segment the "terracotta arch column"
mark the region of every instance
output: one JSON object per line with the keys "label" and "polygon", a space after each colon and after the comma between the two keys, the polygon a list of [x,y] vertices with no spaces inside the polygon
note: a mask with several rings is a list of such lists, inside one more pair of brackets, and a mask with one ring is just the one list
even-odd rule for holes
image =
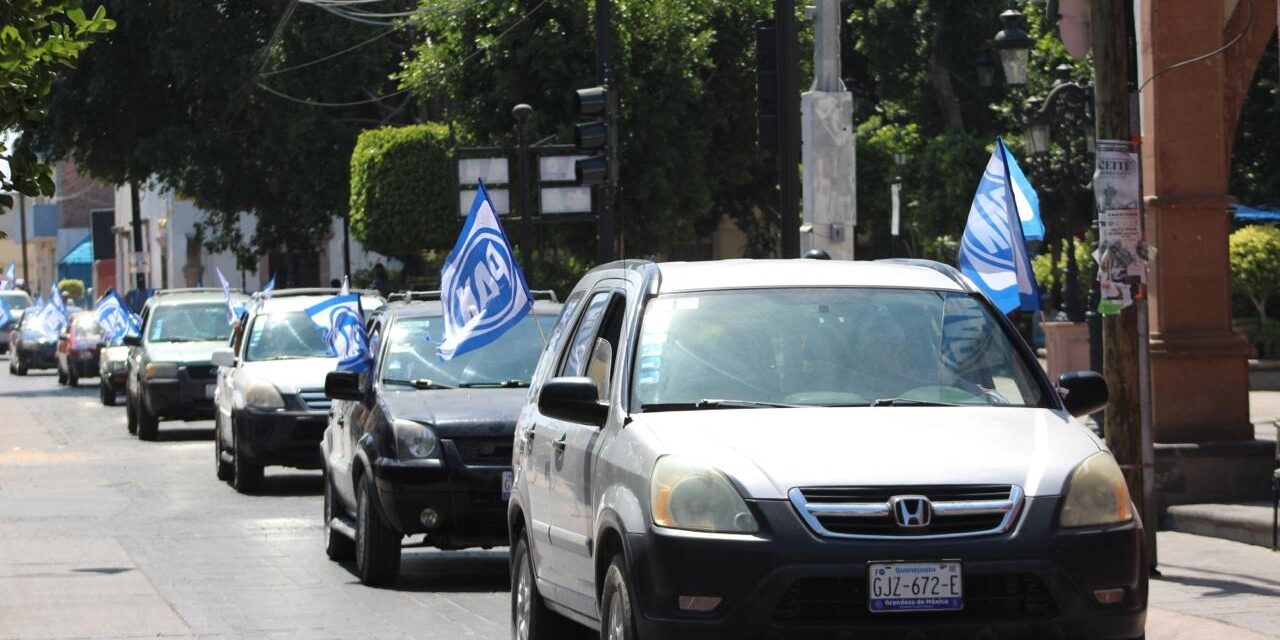
{"label": "terracotta arch column", "polygon": [[1145,202],[1148,242],[1156,248],[1150,289],[1152,411],[1156,442],[1197,442],[1253,439],[1249,418],[1247,364],[1250,347],[1231,330],[1229,265],[1228,261],[1229,209],[1228,179],[1236,120],[1258,61],[1276,27],[1275,0],[1230,0],[1145,0],[1140,3],[1141,81],[1179,62],[1213,51],[1235,37],[1254,16],[1245,37],[1228,51],[1201,62],[1174,69],[1149,82],[1141,94]]}

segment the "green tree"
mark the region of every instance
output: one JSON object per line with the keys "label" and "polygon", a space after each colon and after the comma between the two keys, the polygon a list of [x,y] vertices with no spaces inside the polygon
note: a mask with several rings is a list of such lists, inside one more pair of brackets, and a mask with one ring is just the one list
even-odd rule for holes
{"label": "green tree", "polygon": [[1280,55],[1277,51],[1277,42],[1273,39],[1267,51],[1260,61],[1240,116],[1233,153],[1230,181],[1231,192],[1245,204],[1280,206],[1280,127],[1275,126],[1280,119]]}
{"label": "green tree", "polygon": [[1268,225],[1250,225],[1242,228],[1232,233],[1229,239],[1229,253],[1233,288],[1235,292],[1247,296],[1256,308],[1262,325],[1267,326],[1267,303],[1270,298],[1280,293],[1280,228]]}
{"label": "green tree", "polygon": [[[26,132],[40,125],[44,115],[42,101],[50,92],[59,74],[72,66],[94,38],[113,29],[116,23],[106,17],[106,9],[100,6],[89,16],[79,0],[14,0],[0,4],[0,66],[0,132],[19,130]],[[17,192],[27,196],[53,195],[54,187],[49,166],[40,160],[24,139],[9,150],[0,139],[0,158],[9,164],[9,173],[0,172],[0,192]],[[7,193],[0,193],[0,207],[11,207],[14,199]]]}
{"label": "green tree", "polygon": [[[398,94],[389,75],[408,42],[404,30],[371,27],[354,23],[312,6],[262,0],[235,2],[136,0],[104,0],[119,27],[84,55],[78,68],[62,77],[48,102],[49,116],[36,141],[39,149],[54,157],[72,156],[87,173],[111,184],[155,182],[190,197],[211,214],[201,230],[208,249],[234,249],[246,268],[261,254],[278,249],[309,250],[330,231],[333,218],[347,214],[350,154],[360,130],[413,119],[414,100],[408,94]],[[240,237],[237,223],[242,211],[256,215],[258,227],[251,238]]]}
{"label": "green tree", "polygon": [[424,249],[446,250],[457,237],[461,224],[457,206],[449,130],[446,126],[433,123],[371,130],[360,135],[351,158],[351,229],[353,236],[370,249],[397,258],[405,264],[405,276],[422,275]]}
{"label": "green tree", "polygon": [[79,279],[64,279],[58,282],[58,289],[64,296],[72,300],[77,301],[84,297],[86,288],[85,283]]}

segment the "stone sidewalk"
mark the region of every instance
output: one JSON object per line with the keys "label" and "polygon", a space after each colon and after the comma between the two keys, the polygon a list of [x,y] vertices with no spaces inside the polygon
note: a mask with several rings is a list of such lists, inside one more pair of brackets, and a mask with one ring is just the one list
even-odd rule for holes
{"label": "stone sidewalk", "polygon": [[1257,546],[1176,532],[1159,532],[1157,541],[1159,565],[1163,577],[1151,580],[1148,637],[1153,640],[1210,639],[1252,640],[1259,638],[1280,638],[1280,555]]}
{"label": "stone sidewalk", "polygon": [[1255,435],[1257,439],[1274,441],[1276,437],[1276,421],[1280,420],[1280,391],[1251,391],[1249,395],[1250,399],[1250,418],[1255,428]]}

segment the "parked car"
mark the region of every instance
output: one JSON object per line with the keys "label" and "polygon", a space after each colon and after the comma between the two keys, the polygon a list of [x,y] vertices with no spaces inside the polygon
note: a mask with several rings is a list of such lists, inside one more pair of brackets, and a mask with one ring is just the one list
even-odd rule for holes
{"label": "parked car", "polygon": [[116,406],[117,396],[124,393],[125,388],[128,362],[129,347],[119,344],[105,344],[101,347],[99,359],[99,373],[100,401],[105,406]]}
{"label": "parked car", "polygon": [[24,313],[32,304],[31,298],[25,291],[17,290],[0,291],[0,299],[10,308],[12,319],[0,326],[0,354],[7,353],[10,348],[10,333],[21,318]]}
{"label": "parked car", "polygon": [[56,347],[58,382],[72,387],[77,386],[80,378],[97,376],[99,371],[99,355],[101,346],[102,332],[93,313],[81,311],[71,316],[67,328],[59,337]]}
{"label": "parked car", "polygon": [[390,302],[371,323],[371,340],[377,346],[375,363],[368,373],[330,372],[325,385],[326,394],[335,401],[323,440],[325,550],[332,560],[354,559],[360,581],[369,585],[390,584],[399,573],[403,537],[425,533],[424,545],[445,549],[507,545],[506,504],[510,484],[513,428],[546,336],[560,307],[551,295],[541,294],[531,313],[490,344],[443,362],[435,355],[445,329],[437,293],[432,300]]}
{"label": "parked car", "polygon": [[[203,420],[213,418],[216,369],[211,360],[213,351],[226,345],[231,333],[223,291],[219,289],[174,289],[157,291],[142,307],[142,335],[126,337],[123,342],[131,347],[126,376],[126,413],[129,432],[144,440],[156,440],[161,419]],[[233,304],[244,304],[249,298],[235,292]]]}
{"label": "parked car", "polygon": [[9,334],[10,347],[9,370],[11,374],[26,376],[29,370],[57,369],[56,346],[58,337],[35,327],[36,316],[24,314],[17,322]]}
{"label": "parked car", "polygon": [[[253,492],[262,485],[264,466],[276,465],[317,470],[322,462],[319,446],[331,403],[324,394],[325,375],[334,369],[338,361],[325,341],[323,333],[306,314],[306,309],[339,293],[338,289],[296,289],[275,291],[268,299],[257,294],[246,318],[234,332],[230,347],[213,351],[212,363],[218,365],[214,443],[216,478],[231,482],[239,492]],[[376,292],[365,292],[361,306],[374,311],[384,303]]]}
{"label": "parked car", "polygon": [[1143,532],[1118,465],[1103,443],[1076,419],[1106,405],[1106,384],[1097,373],[1071,373],[1051,383],[1009,321],[966,278],[950,267],[923,261],[768,260],[657,264],[631,261],[599,267],[576,285],[536,374],[515,434],[514,490],[509,504],[515,638],[558,638],[567,619],[595,627],[604,638],[925,637],[1141,638],[1145,622],[1147,575]]}

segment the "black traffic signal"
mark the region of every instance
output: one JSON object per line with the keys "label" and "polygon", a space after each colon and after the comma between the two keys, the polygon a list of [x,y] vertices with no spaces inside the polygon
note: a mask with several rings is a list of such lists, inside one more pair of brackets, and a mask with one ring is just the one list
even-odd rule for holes
{"label": "black traffic signal", "polygon": [[613,105],[606,85],[576,90],[575,95],[575,111],[580,118],[593,118],[589,121],[578,123],[575,128],[574,137],[575,148],[589,156],[576,162],[575,172],[579,185],[592,186],[606,183],[610,178],[609,158],[611,143],[610,130],[613,118]]}

